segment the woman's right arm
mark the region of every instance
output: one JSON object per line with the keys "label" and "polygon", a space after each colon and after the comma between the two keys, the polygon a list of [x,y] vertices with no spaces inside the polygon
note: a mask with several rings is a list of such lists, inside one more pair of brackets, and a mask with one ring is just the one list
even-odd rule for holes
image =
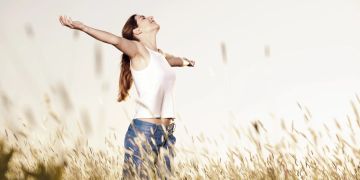
{"label": "woman's right arm", "polygon": [[130,57],[134,57],[138,54],[139,50],[138,51],[139,44],[138,42],[129,40],[125,38],[117,36],[111,33],[97,29],[93,28],[82,23],[78,21],[72,21],[71,18],[67,18],[66,16],[60,16],[59,20],[61,24],[70,28],[82,31],[96,39],[105,43],[111,44],[124,53],[130,56]]}

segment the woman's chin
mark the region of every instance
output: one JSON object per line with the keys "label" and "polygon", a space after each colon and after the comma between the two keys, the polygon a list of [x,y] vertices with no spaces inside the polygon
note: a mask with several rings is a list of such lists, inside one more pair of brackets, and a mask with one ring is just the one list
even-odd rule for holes
{"label": "woman's chin", "polygon": [[154,27],[154,30],[158,32],[160,30],[160,26],[158,25]]}

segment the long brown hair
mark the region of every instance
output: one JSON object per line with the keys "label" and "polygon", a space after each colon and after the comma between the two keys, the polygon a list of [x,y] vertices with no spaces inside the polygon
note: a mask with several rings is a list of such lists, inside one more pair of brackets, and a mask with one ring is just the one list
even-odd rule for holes
{"label": "long brown hair", "polygon": [[[117,101],[120,102],[126,99],[129,94],[128,93],[129,89],[130,89],[133,82],[132,73],[131,75],[130,66],[130,57],[124,53],[122,55],[120,72],[119,85],[119,90],[118,97]],[[135,18],[136,14],[132,14],[134,15],[130,16],[123,27],[122,32],[122,37],[127,39],[130,40],[134,40],[139,41],[133,34],[133,30],[138,27],[138,25]]]}

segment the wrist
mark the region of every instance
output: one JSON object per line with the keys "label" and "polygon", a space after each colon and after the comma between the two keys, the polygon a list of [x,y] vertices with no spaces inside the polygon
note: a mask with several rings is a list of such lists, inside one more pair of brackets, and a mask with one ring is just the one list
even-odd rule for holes
{"label": "wrist", "polygon": [[85,25],[83,25],[80,29],[81,31],[86,32],[88,29],[89,28]]}

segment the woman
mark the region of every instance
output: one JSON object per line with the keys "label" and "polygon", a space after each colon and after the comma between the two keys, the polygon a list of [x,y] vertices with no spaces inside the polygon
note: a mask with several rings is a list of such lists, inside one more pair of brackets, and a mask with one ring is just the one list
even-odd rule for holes
{"label": "woman", "polygon": [[[123,174],[124,177],[132,176],[149,177],[151,172],[155,169],[158,175],[164,176],[172,172],[172,160],[174,156],[174,151],[173,147],[176,141],[174,134],[173,136],[175,114],[173,98],[173,88],[176,78],[175,71],[170,67],[194,66],[195,62],[186,58],[177,57],[162,51],[157,47],[156,36],[160,27],[152,16],[145,17],[144,15],[133,14],[126,22],[122,30],[122,37],[117,36],[108,32],[96,29],[88,26],[78,21],[73,21],[69,18],[61,15],[59,19],[61,24],[70,28],[82,31],[100,41],[113,45],[122,52],[121,68],[120,73],[118,102],[124,101],[127,97],[133,81],[134,81],[138,96],[136,112],[127,130],[124,141],[125,151]],[[163,161],[166,166],[162,168]],[[155,165],[150,167],[147,165]]]}

